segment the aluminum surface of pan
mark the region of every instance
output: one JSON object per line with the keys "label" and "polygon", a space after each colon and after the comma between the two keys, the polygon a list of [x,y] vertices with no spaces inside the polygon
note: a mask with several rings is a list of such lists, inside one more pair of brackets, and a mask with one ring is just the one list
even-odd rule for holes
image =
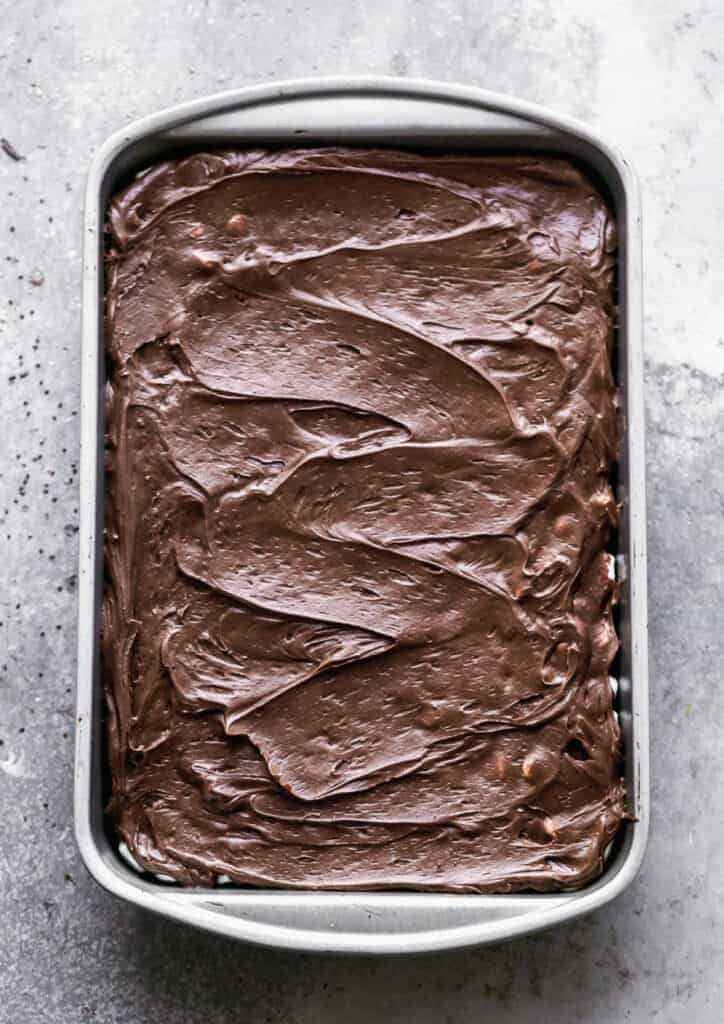
{"label": "aluminum surface of pan", "polygon": [[[533,105],[474,88],[417,80],[351,77],[308,79],[241,89],[194,101],[143,119],[110,137],[94,158],[87,187],[84,228],[81,425],[81,471],[77,717],[74,812],[77,843],[87,869],[105,889],[140,906],[220,934],[278,948],[357,953],[409,953],[457,948],[510,938],[571,919],[605,904],[627,888],[641,864],[646,844],[649,817],[645,482],[643,422],[640,205],[635,175],[617,150],[580,124]],[[103,226],[108,198],[132,173],[173,154],[214,145],[304,144],[322,142],[450,149],[551,151],[583,162],[609,192],[619,230],[617,376],[621,398],[622,442],[617,487],[623,514],[617,536],[616,569],[621,586],[619,629],[621,643],[616,704],[624,735],[626,784],[633,820],[626,822],[601,877],[578,892],[537,895],[454,895],[406,892],[334,893],[246,890],[238,888],[184,889],[138,875],[122,859],[104,824],[102,800],[102,691],[99,675],[99,608],[102,589],[103,423]]]}

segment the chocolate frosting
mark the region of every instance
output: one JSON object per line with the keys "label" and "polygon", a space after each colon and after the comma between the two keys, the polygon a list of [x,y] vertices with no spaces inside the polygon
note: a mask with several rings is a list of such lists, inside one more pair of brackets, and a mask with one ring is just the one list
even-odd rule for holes
{"label": "chocolate frosting", "polygon": [[618,727],[607,673],[618,644],[610,615],[615,593],[605,549],[617,512],[609,480],[616,453],[615,389],[612,377],[614,224],[603,198],[572,164],[548,157],[429,156],[348,149],[203,153],[152,167],[112,200],[109,213],[106,570],[103,647],[114,823],[140,865],[185,884],[208,885],[224,875],[243,885],[349,889],[407,888],[486,892],[575,888],[596,875],[624,813]]}

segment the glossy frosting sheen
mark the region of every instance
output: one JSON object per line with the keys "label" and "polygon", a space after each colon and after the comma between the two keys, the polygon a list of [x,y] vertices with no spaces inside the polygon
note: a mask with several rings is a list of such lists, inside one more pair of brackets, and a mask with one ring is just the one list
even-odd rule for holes
{"label": "glossy frosting sheen", "polygon": [[113,788],[110,809],[120,835],[142,866],[187,884],[212,884],[221,874],[241,884],[324,888],[411,888],[487,892],[576,888],[596,875],[624,813],[617,727],[607,674],[616,646],[606,545],[617,514],[609,479],[616,452],[615,395],[612,377],[614,226],[604,200],[576,168],[553,158],[424,156],[382,151],[307,149],[203,154],[151,168],[111,202],[107,305],[108,352],[106,577],[103,650]]}

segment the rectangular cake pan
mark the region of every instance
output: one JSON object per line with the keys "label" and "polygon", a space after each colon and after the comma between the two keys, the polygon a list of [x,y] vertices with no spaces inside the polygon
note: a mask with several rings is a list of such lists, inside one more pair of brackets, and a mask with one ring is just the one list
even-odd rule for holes
{"label": "rectangular cake pan", "polygon": [[[135,904],[210,931],[264,945],[287,949],[357,953],[409,953],[457,948],[511,938],[569,920],[608,903],[628,886],[641,864],[647,839],[649,808],[645,489],[642,347],[640,205],[635,175],[620,153],[582,125],[532,105],[478,89],[418,80],[353,77],[308,79],[242,89],[191,102],[148,117],[113,135],[94,157],[88,183],[84,221],[79,622],[75,788],[75,829],[81,855],[92,876],[107,890]],[[619,318],[615,362],[620,397],[622,440],[616,487],[622,513],[616,540],[616,570],[621,588],[616,705],[623,732],[630,815],[614,845],[602,877],[578,892],[537,895],[454,895],[406,892],[337,893],[271,891],[234,888],[184,889],[135,873],[121,858],[103,816],[103,699],[99,660],[99,617],[103,571],[104,219],[109,196],[148,164],[191,150],[216,146],[298,146],[306,144],[370,144],[455,151],[539,151],[566,156],[584,165],[614,205],[619,234],[618,285]]]}

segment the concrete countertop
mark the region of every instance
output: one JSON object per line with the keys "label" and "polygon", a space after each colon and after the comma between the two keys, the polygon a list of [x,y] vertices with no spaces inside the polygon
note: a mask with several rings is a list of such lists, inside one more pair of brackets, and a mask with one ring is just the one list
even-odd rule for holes
{"label": "concrete countertop", "polygon": [[[29,0],[4,7],[0,36],[0,224],[0,793],[0,1023],[260,1021],[311,1024],[370,1022],[617,1024],[621,1021],[714,1024],[722,1019],[724,825],[721,669],[724,662],[724,387],[724,327],[722,321],[724,10],[699,0],[613,0],[607,4],[569,0],[368,0],[362,3],[127,0],[123,4]],[[539,936],[478,951],[402,960],[367,960],[284,955],[228,943],[149,916],[106,896],[85,874],[73,844],[71,809],[75,649],[81,210],[84,180],[91,155],[112,131],[137,117],[188,98],[240,85],[313,73],[393,73],[467,82],[536,101],[586,120],[619,143],[640,173],[644,198],[652,722],[653,831],[645,866],[627,895],[601,912]]]}

